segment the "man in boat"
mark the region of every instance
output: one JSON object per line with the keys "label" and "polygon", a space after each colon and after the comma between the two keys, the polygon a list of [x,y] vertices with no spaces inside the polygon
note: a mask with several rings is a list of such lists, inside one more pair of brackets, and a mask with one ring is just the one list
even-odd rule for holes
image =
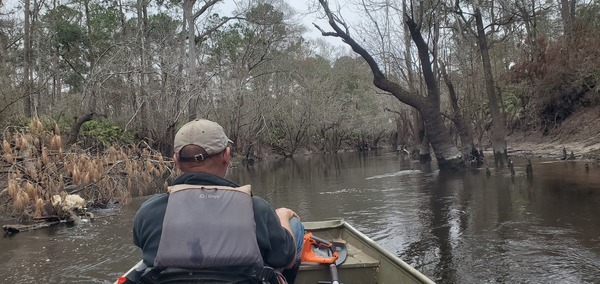
{"label": "man in boat", "polygon": [[183,172],[168,189],[168,193],[157,194],[144,202],[134,217],[133,234],[134,244],[142,249],[144,264],[153,269],[146,269],[146,278],[161,278],[170,269],[175,268],[198,272],[201,278],[203,273],[220,277],[218,273],[251,275],[262,278],[256,282],[267,282],[282,281],[280,270],[289,283],[293,282],[299,266],[304,230],[297,214],[289,208],[279,208],[275,210],[267,201],[251,194],[250,186],[240,186],[233,182],[225,179],[231,160],[229,140],[221,126],[213,121],[198,119],[183,125],[176,134],[174,142],[174,163]]}

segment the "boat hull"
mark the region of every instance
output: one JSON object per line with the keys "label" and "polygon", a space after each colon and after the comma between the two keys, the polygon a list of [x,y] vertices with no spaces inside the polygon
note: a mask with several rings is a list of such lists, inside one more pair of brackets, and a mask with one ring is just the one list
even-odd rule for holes
{"label": "boat hull", "polygon": [[[322,239],[345,243],[348,251],[346,260],[337,267],[340,282],[348,284],[373,284],[426,283],[435,283],[417,270],[384,249],[371,239],[343,220],[332,220],[329,221],[303,222],[305,230]],[[329,265],[324,264],[303,262],[300,267],[295,284],[312,284],[331,280]],[[136,270],[143,271],[146,267],[141,260],[137,265],[130,269],[125,275]]]}
{"label": "boat hull", "polygon": [[[403,261],[385,250],[371,239],[356,229],[346,222],[341,220],[333,220],[331,221],[303,222],[306,230],[321,238],[336,241],[345,242],[348,248],[348,256],[344,263],[337,267],[341,283],[395,284],[400,283],[435,283],[420,272]],[[322,281],[326,281],[330,279],[329,270],[326,265],[303,263],[300,268],[296,282],[299,284],[312,284]]]}

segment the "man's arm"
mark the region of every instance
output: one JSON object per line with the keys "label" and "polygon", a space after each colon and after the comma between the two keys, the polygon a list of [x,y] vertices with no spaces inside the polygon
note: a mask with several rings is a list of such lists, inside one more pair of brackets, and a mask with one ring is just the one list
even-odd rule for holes
{"label": "man's arm", "polygon": [[[299,220],[299,216],[292,210],[287,208],[280,208],[276,209],[276,213],[280,221],[281,226],[287,230],[290,234],[295,244],[295,237],[290,225],[290,219],[294,217],[298,218]],[[290,268],[294,266],[295,261],[295,257],[291,263],[290,262],[286,268]],[[295,251],[294,256],[297,252]]]}
{"label": "man's arm", "polygon": [[168,200],[168,194],[158,194],[150,198],[140,206],[134,217],[134,221],[132,231],[133,239],[133,243],[142,250],[142,257],[146,265],[151,266],[153,265],[156,255],[162,232],[162,226]]}
{"label": "man's arm", "polygon": [[275,268],[285,268],[294,263],[296,247],[289,222],[290,211],[284,210],[278,210],[282,213],[277,213],[270,205],[270,204],[260,197],[255,196],[253,197],[257,239],[265,264]]}
{"label": "man's arm", "polygon": [[292,237],[294,236],[290,225],[290,219],[294,217],[300,219],[298,215],[292,210],[284,207],[276,209],[276,211],[277,215],[280,220],[280,222],[281,226],[285,228],[291,235],[292,233]]}

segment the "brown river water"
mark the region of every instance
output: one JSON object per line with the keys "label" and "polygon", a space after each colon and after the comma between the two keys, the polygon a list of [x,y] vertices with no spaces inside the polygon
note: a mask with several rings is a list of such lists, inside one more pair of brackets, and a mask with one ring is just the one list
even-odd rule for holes
{"label": "brown river water", "polygon": [[[264,197],[277,207],[283,206],[293,208],[305,221],[343,219],[413,266],[438,283],[600,283],[600,167],[591,166],[588,172],[583,162],[547,161],[533,160],[534,177],[528,178],[525,173],[525,160],[515,160],[515,176],[506,169],[492,169],[489,176],[481,169],[455,173],[443,173],[415,162],[405,160],[393,153],[383,152],[366,154],[354,153],[322,156],[300,157],[290,160],[260,163],[248,168],[241,166],[231,169],[229,178],[241,184],[252,184],[254,194]],[[140,253],[131,240],[131,226],[134,213],[146,198],[136,198],[131,205],[94,212],[100,219],[75,226],[58,226],[0,238],[0,283],[110,283],[139,259]]]}

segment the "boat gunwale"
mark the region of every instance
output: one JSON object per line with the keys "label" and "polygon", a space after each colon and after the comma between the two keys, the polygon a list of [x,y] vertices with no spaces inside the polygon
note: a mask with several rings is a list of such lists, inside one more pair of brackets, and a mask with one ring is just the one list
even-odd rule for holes
{"label": "boat gunwale", "polygon": [[368,236],[358,230],[343,219],[333,219],[335,220],[317,221],[307,221],[303,223],[305,230],[309,231],[333,229],[344,229],[349,233],[355,235],[357,239],[364,241],[365,245],[369,246],[388,260],[402,269],[422,283],[434,284],[435,282],[430,279],[419,271],[388,251],[386,250]]}
{"label": "boat gunwale", "polygon": [[[364,242],[366,246],[370,247],[392,264],[397,266],[420,283],[435,284],[433,281],[416,269],[408,264],[398,257],[390,253],[369,237],[355,228],[347,222],[341,219],[334,219],[336,220],[316,221],[310,221],[302,222],[306,231],[314,231],[323,230],[340,229],[353,236],[358,240]],[[124,274],[125,276],[134,270],[139,269],[144,269],[145,267],[142,259]]]}

